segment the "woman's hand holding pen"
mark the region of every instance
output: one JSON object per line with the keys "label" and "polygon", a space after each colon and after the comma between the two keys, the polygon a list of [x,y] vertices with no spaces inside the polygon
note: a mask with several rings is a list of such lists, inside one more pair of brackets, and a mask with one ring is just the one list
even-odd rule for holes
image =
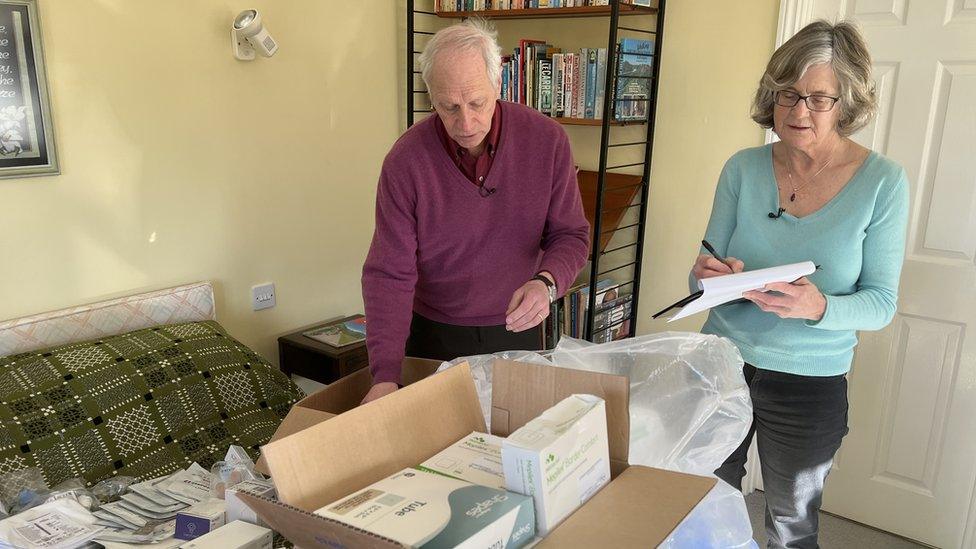
{"label": "woman's hand holding pen", "polygon": [[[765,286],[763,291],[752,291],[743,293],[743,297],[756,304],[761,310],[773,313],[782,318],[795,318],[819,321],[824,315],[826,308],[826,299],[816,286],[805,277],[803,277],[792,283],[772,283]],[[779,295],[768,293],[769,291],[778,292]]]}
{"label": "woman's hand holding pen", "polygon": [[742,272],[744,268],[744,262],[733,257],[726,257],[723,262],[709,254],[700,254],[697,259],[692,271],[694,277],[699,280],[712,277]]}

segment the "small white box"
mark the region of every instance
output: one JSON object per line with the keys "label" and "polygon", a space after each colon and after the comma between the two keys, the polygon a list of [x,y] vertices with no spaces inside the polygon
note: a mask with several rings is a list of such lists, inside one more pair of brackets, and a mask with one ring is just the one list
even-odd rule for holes
{"label": "small white box", "polygon": [[502,438],[493,435],[477,432],[472,433],[424,462],[418,468],[453,477],[479,485],[503,489],[505,488],[505,480],[502,467],[501,452]]}
{"label": "small white box", "polygon": [[532,498],[498,489],[475,485],[461,480],[409,467],[362,490],[315,511],[315,513],[360,529],[392,539],[409,548],[430,547],[462,547],[470,549],[515,548],[523,547],[535,537],[535,521]]}
{"label": "small white box", "polygon": [[217,529],[226,523],[226,506],[224,500],[213,498],[193,505],[177,513],[174,537],[178,539],[193,540]]}
{"label": "small white box", "polygon": [[225,490],[226,518],[228,523],[239,520],[260,526],[268,526],[250,507],[239,498],[238,494],[242,492],[269,498],[274,498],[276,494],[274,484],[269,480],[248,480],[235,485]]}
{"label": "small white box", "polygon": [[535,503],[538,535],[544,536],[561,521],[579,507],[610,480],[608,437],[605,404],[601,398],[591,395],[571,395],[505,438],[501,452],[507,490],[532,496]]}
{"label": "small white box", "polygon": [[181,549],[272,549],[273,534],[270,529],[241,521],[233,521],[207,534],[181,545]]}

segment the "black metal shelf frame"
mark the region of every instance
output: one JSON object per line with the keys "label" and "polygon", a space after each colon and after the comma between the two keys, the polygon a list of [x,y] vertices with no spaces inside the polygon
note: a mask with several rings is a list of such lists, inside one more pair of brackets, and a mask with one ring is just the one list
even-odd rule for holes
{"label": "black metal shelf frame", "polygon": [[[607,50],[612,56],[614,71],[609,71],[605,84],[602,122],[595,212],[593,226],[593,239],[589,256],[590,267],[588,303],[584,339],[592,341],[594,336],[593,321],[596,314],[597,283],[600,276],[633,266],[632,278],[623,282],[619,286],[632,286],[630,316],[614,321],[612,328],[630,319],[629,337],[636,335],[649,186],[649,181],[656,112],[661,54],[662,50],[666,0],[658,0],[653,29],[621,25],[621,0],[609,0],[609,14],[603,13],[592,16],[609,18]],[[654,54],[632,54],[635,55],[652,55],[654,59],[650,84],[650,94],[644,141],[611,143],[610,128],[619,127],[612,124],[614,95],[619,59],[617,44],[620,31],[654,35]],[[415,9],[416,0],[406,0],[406,127],[413,125],[416,113],[431,113],[431,109],[417,109],[415,98],[427,92],[415,87],[415,76],[420,74],[415,61],[416,35],[427,36],[432,32],[416,30],[416,16],[438,18],[436,11]],[[605,194],[625,189],[630,190],[633,186],[607,188],[606,175],[610,170],[642,166],[639,198],[637,202],[622,208],[604,209]],[[644,146],[643,161],[614,166],[607,166],[611,148]],[[616,210],[627,210],[638,207],[638,222],[606,230],[603,226],[603,213]],[[600,249],[602,235],[636,228],[636,240],[605,250]],[[634,260],[601,272],[601,258],[610,254],[633,248]],[[545,16],[546,7],[538,10],[540,18]],[[635,15],[632,11],[623,15]],[[436,6],[436,0],[431,3]]]}

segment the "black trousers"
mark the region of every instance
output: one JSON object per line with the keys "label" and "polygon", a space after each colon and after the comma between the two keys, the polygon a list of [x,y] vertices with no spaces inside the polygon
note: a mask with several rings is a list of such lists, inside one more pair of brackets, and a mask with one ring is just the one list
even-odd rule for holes
{"label": "black trousers", "polygon": [[505,325],[489,326],[460,326],[436,322],[414,312],[406,347],[406,356],[441,360],[445,361],[464,356],[480,355],[512,350],[524,350],[533,351],[542,349],[542,333],[539,327],[516,333],[507,331]]}
{"label": "black trousers", "polygon": [[743,370],[749,388],[754,411],[753,423],[744,441],[714,474],[740,490],[748,451],[753,435],[756,435],[766,503],[765,523],[769,548],[818,548],[819,513],[825,480],[830,470],[834,456],[847,432],[848,406],[846,375],[824,377],[804,376],[759,369],[746,363]]}

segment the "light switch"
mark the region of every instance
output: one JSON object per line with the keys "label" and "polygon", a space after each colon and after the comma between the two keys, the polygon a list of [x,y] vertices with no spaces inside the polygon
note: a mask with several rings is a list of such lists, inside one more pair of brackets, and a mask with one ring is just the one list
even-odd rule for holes
{"label": "light switch", "polygon": [[252,287],[252,306],[255,311],[274,307],[276,303],[274,283],[268,283],[266,284],[258,285]]}

